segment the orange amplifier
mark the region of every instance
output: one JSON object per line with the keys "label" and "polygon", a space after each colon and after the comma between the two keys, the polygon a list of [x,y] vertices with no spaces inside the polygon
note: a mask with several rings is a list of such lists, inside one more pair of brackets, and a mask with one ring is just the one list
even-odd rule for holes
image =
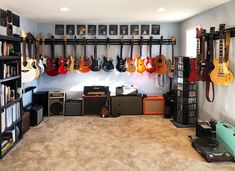
{"label": "orange amplifier", "polygon": [[156,114],[163,115],[165,110],[164,105],[165,107],[164,102],[164,97],[162,96],[149,96],[143,99],[143,113],[146,114]]}

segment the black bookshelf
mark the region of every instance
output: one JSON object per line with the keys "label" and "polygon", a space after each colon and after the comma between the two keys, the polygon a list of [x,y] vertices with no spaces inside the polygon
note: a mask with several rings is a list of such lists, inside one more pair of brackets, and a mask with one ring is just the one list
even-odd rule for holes
{"label": "black bookshelf", "polygon": [[0,83],[1,83],[9,81],[13,81],[14,80],[22,78],[21,77],[21,75],[16,75],[18,76],[7,77],[9,78],[0,79]]}
{"label": "black bookshelf", "polygon": [[22,57],[19,56],[0,56],[0,60],[18,60]]}

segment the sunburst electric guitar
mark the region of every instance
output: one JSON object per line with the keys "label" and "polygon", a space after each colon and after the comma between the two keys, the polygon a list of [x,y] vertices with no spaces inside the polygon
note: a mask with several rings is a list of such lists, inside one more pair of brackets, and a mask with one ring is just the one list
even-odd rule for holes
{"label": "sunburst electric guitar", "polygon": [[[215,58],[213,62],[215,68],[212,71],[210,75],[210,77],[213,83],[217,85],[226,86],[230,85],[233,81],[233,75],[229,68],[230,62],[228,59],[228,55],[224,60],[223,55],[223,38],[225,27],[224,23],[223,25],[222,23],[220,26],[220,32],[219,49],[219,58]],[[231,41],[227,39],[230,39],[230,32],[226,32],[226,40],[229,41]],[[229,49],[228,43],[226,43],[227,45],[226,50]],[[229,55],[227,51],[225,54]],[[225,60],[227,57],[227,61]]]}
{"label": "sunburst electric guitar", "polygon": [[79,71],[85,73],[89,72],[90,70],[90,62],[89,58],[86,57],[86,39],[84,36],[83,40],[84,52],[83,56],[80,57],[79,66]]}

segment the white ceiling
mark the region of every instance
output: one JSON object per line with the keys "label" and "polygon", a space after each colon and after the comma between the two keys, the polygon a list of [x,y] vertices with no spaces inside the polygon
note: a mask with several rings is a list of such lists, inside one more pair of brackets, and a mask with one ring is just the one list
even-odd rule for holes
{"label": "white ceiling", "polygon": [[[61,22],[72,23],[123,23],[148,22],[173,22],[180,21],[217,6],[229,1],[231,0],[0,0],[0,5],[5,7],[13,11],[21,16],[24,16],[31,19],[36,22],[45,23],[57,23]],[[68,12],[60,12],[58,8],[67,7],[71,10]],[[158,12],[158,8],[164,8],[167,10],[164,12]]]}

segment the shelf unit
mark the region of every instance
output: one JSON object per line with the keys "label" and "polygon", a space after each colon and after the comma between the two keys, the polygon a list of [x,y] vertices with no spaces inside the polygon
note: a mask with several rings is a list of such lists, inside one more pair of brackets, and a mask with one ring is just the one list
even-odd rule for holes
{"label": "shelf unit", "polygon": [[[1,67],[0,74],[0,113],[1,113],[0,120],[0,144],[1,142],[0,151],[0,157],[1,159],[9,153],[18,143],[22,138],[22,120],[21,116],[22,110],[22,98],[18,96],[17,92],[21,87],[21,38],[15,37],[10,36],[0,35],[0,40],[2,44],[5,42],[13,45],[13,50],[10,50],[6,56],[0,56],[0,69]],[[1,49],[3,52],[2,48]]]}

